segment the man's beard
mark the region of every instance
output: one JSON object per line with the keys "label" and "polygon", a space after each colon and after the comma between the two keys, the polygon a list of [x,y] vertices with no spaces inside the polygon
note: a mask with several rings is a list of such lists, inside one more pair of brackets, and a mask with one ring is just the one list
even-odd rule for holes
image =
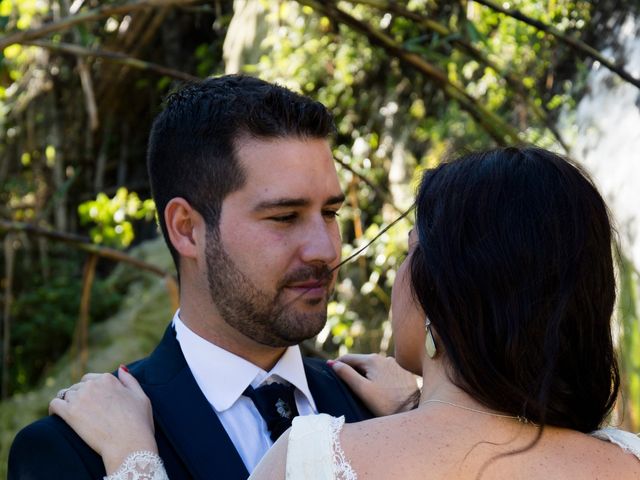
{"label": "man's beard", "polygon": [[[239,270],[224,248],[218,230],[207,229],[205,253],[207,264],[207,277],[210,295],[222,318],[227,324],[246,336],[259,343],[273,347],[283,347],[295,345],[318,334],[326,323],[326,307],[331,291],[331,271],[326,264],[318,266],[304,266],[286,275],[275,286],[275,293],[271,294],[258,288],[246,274]],[[309,280],[321,280],[327,283],[327,295],[322,300],[301,298],[284,301],[283,296],[285,287],[295,282],[303,282]],[[308,306],[323,302],[325,307],[316,312],[303,312],[296,309],[295,302],[307,302]]]}

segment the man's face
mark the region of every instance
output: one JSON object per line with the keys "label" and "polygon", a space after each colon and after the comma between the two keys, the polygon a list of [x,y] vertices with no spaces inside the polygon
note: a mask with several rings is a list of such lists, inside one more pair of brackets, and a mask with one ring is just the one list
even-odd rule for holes
{"label": "man's face", "polygon": [[223,202],[218,231],[208,231],[205,253],[210,294],[220,314],[227,324],[256,342],[275,347],[294,345],[319,333],[326,321],[326,308],[337,274],[331,271],[340,261],[341,240],[336,215],[344,199],[338,180],[329,144],[325,139],[300,139],[293,137],[268,141],[254,139],[242,141],[236,155],[247,177],[244,187],[228,195]]}

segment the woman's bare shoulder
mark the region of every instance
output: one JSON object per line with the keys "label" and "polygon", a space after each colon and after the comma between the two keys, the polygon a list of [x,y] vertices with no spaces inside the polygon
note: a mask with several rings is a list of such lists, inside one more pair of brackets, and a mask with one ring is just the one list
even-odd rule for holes
{"label": "woman's bare shoulder", "polygon": [[592,478],[618,480],[635,479],[640,478],[640,460],[617,444],[582,433],[564,430],[551,442],[550,446],[556,453],[556,459],[557,463],[564,462],[564,467],[568,470],[585,472],[583,478]]}
{"label": "woman's bare shoulder", "polygon": [[487,467],[482,479],[490,480],[504,478],[545,480],[552,478],[614,480],[640,479],[640,460],[617,445],[572,430],[546,428],[540,441],[531,449],[519,454],[510,454],[527,446],[537,436],[534,429],[515,441],[504,441],[515,438],[512,433],[518,429],[487,436],[488,428],[478,435],[478,429],[466,429],[458,425],[445,425],[433,418],[425,418],[409,414],[379,418],[356,424],[345,425],[341,437],[342,447],[348,460],[360,478],[374,480],[378,478],[424,478],[425,471],[429,471],[433,479],[465,480],[477,477],[479,470]]}
{"label": "woman's bare shoulder", "polygon": [[430,451],[425,454],[425,447],[433,443],[438,434],[436,430],[430,428],[423,423],[424,419],[409,412],[406,413],[377,418],[353,424],[345,424],[340,437],[341,446],[344,451],[345,456],[360,479],[368,479],[372,480],[393,478],[414,479],[423,479],[425,470],[434,471],[436,465],[429,463],[437,459],[437,455],[432,455]]}
{"label": "woman's bare shoulder", "polygon": [[488,479],[501,478],[543,480],[551,478],[590,480],[628,480],[640,478],[640,460],[616,445],[576,431],[546,427],[539,441],[531,448],[521,454],[508,456],[494,464],[495,468],[488,469]]}

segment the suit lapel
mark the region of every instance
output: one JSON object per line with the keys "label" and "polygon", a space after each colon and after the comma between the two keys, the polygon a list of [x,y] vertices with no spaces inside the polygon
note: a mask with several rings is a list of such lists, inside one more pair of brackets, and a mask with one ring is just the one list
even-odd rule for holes
{"label": "suit lapel", "polygon": [[[200,390],[187,365],[176,338],[173,330],[170,326],[158,347],[147,361],[140,379],[143,387],[152,402],[155,420],[166,436],[170,445],[194,478],[204,480],[214,478],[237,479],[246,479],[249,475],[240,457],[213,409]],[[171,470],[171,465],[167,461],[167,469]],[[134,366],[132,373],[136,374]],[[170,470],[169,477],[173,478]]]}
{"label": "suit lapel", "polygon": [[350,391],[338,378],[330,367],[327,366],[325,362],[317,359],[305,358],[303,360],[308,384],[319,413],[326,413],[330,415],[338,417],[344,415],[346,422],[350,423],[364,420],[372,418],[372,414],[362,405],[360,401],[355,399]]}

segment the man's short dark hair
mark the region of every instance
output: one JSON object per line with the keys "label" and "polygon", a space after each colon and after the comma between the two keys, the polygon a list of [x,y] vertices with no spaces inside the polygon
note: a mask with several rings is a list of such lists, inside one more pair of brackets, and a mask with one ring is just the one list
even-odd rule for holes
{"label": "man's short dark hair", "polygon": [[335,129],[331,114],[323,104],[278,85],[245,75],[228,75],[188,85],[169,96],[164,111],[158,115],[151,130],[147,160],[152,193],[157,208],[160,226],[175,263],[179,267],[179,255],[170,242],[164,218],[164,209],[172,198],[183,197],[203,216],[208,228],[217,229],[223,200],[229,194],[243,187],[246,177],[235,155],[243,138],[265,139],[294,138],[328,138]]}

